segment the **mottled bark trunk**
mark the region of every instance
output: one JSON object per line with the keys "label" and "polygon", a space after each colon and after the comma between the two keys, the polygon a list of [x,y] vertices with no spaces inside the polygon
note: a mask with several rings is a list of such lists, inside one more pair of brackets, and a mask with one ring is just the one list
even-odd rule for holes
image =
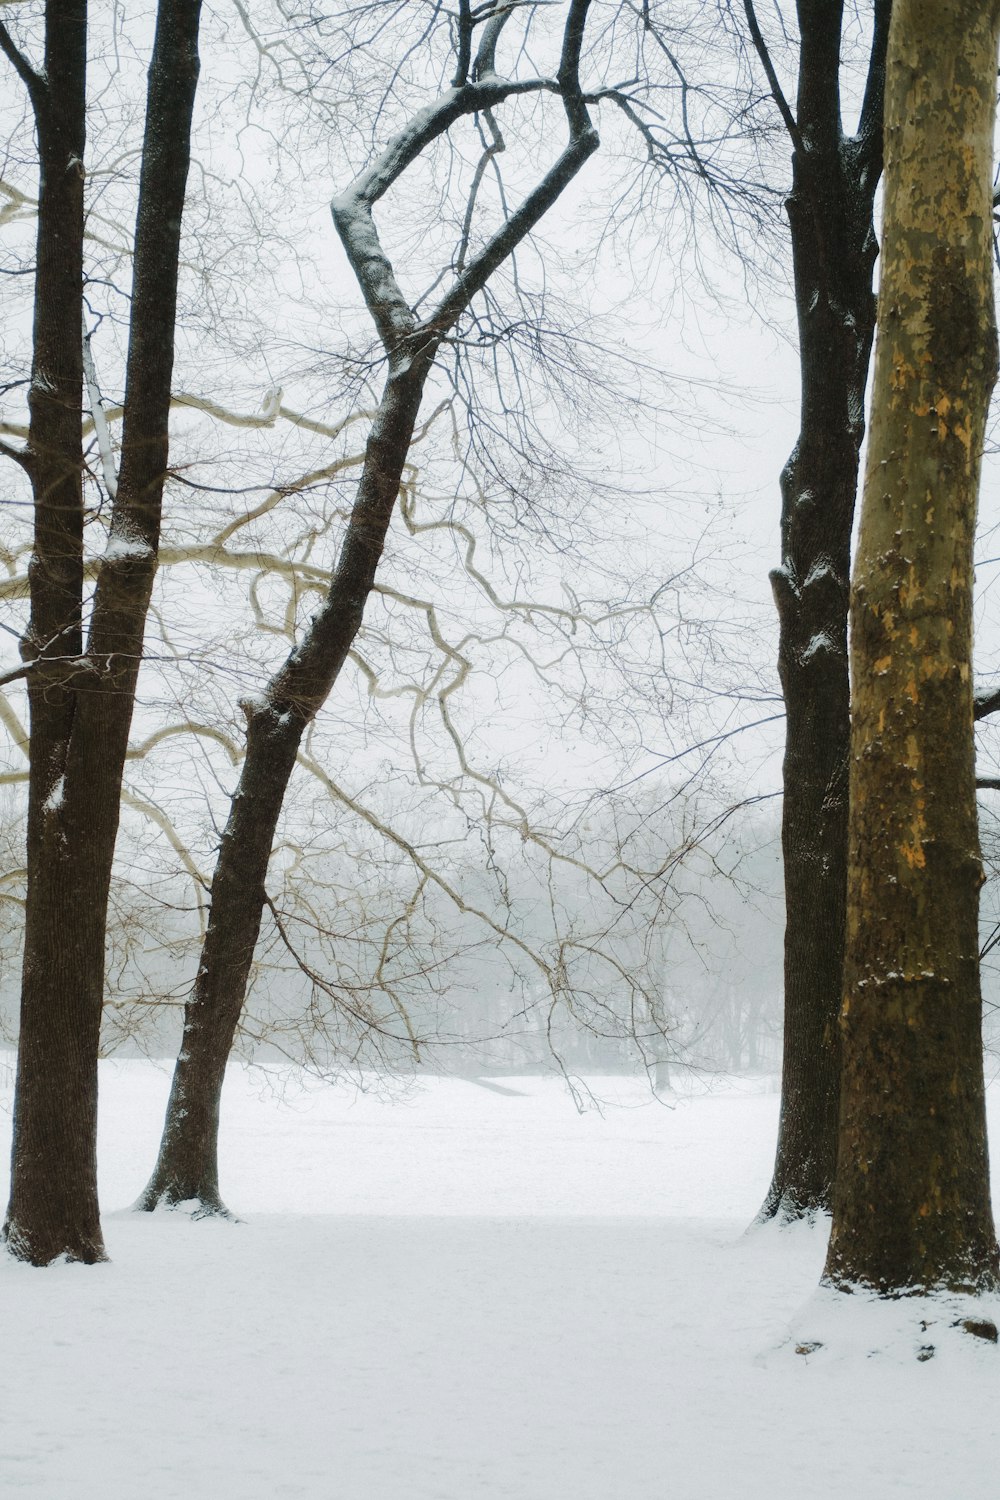
{"label": "mottled bark trunk", "polygon": [[844,1061],[840,1148],[826,1277],[837,1286],[864,1285],[888,1296],[939,1289],[973,1290],[997,1285],[998,1256],[989,1196],[982,1060],[977,918],[981,874],[975,801],[972,674],[972,556],[983,432],[997,361],[991,265],[991,174],[1000,6],[996,0],[895,0],[887,79],[883,258],[871,430],[851,617],[852,723],[847,957],[842,1018]]}
{"label": "mottled bark trunk", "polygon": [[794,129],[793,184],[788,203],[800,353],[801,415],[799,439],[782,475],[781,565],[771,576],[779,618],[779,670],[786,709],[782,838],[786,908],[784,1046],[779,1134],[773,1180],[759,1218],[787,1220],[829,1209],[835,1167],[840,1079],[838,1016],[842,990],[846,878],[849,711],[847,621],[850,550],[863,423],[864,400],[875,313],[871,276],[878,249],[871,215],[881,166],[881,105],[889,4],[877,5],[867,90],[857,136],[845,138],[841,130],[840,69],[842,6],[823,0],[801,0],[799,85]]}
{"label": "mottled bark trunk", "polygon": [[[158,543],[160,506],[165,475],[178,253],[195,85],[200,0],[161,3],[150,76],[137,227],[121,470],[112,516],[113,547],[98,576],[86,652],[81,659],[82,571],[82,298],[86,11],[84,5],[49,4],[46,19],[46,71],[35,96],[42,164],[29,462],[36,507],[35,544],[31,566],[31,617],[23,649],[29,661],[30,751],[27,906],[10,1195],[3,1235],[12,1254],[38,1265],[63,1257],[90,1262],[104,1258],[96,1183],[97,1072],[108,893],[118,825],[121,782]],[[77,667],[37,661],[47,656],[79,658]]]}

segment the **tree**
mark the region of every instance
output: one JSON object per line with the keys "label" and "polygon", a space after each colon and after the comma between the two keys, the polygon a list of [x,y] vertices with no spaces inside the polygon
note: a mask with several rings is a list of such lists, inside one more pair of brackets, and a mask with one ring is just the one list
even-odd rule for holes
{"label": "tree", "polygon": [[746,23],[792,145],[792,184],[787,204],[799,346],[801,410],[799,437],[781,475],[781,564],[770,574],[779,620],[779,671],[786,710],[782,829],[786,915],[784,970],[785,998],[781,1109],[774,1175],[759,1218],[793,1219],[829,1209],[836,1161],[840,1074],[838,1018],[842,992],[846,887],[849,708],[847,625],[850,552],[875,308],[871,277],[878,250],[872,211],[882,165],[882,114],[885,62],[891,0],[876,0],[860,114],[854,134],[844,133],[844,5],[826,0],[799,0],[798,88],[795,109],[787,102],[751,0],[745,0]]}
{"label": "tree", "polygon": [[[439,351],[474,300],[561,195],[599,145],[579,81],[579,65],[591,0],[571,0],[560,41],[555,77],[503,78],[496,72],[496,52],[503,30],[518,7],[503,4],[479,14],[463,3],[456,34],[456,71],[450,89],[410,120],[373,164],[331,205],[335,224],[377,332],[386,365],[385,386],[371,425],[355,501],[326,596],[300,640],[259,697],[245,701],[248,745],[213,877],[210,916],[197,977],[186,1011],[183,1043],[175,1071],[158,1162],[138,1206],[195,1201],[204,1212],[224,1212],[218,1184],[217,1139],[222,1082],[242,1007],[265,900],[265,878],[277,821],[303,736],[335,684],[359,630],[385,543],[427,380]],[[493,112],[514,96],[557,93],[563,107],[569,141],[558,158],[476,253],[470,252],[467,226],[456,261],[441,270],[452,282],[429,316],[418,317],[404,294],[375,227],[372,210],[415,162],[459,120],[476,115],[493,122]],[[483,156],[483,170],[503,143],[495,123]],[[475,206],[475,186],[465,220],[468,227]],[[475,25],[483,28],[474,47]]]}
{"label": "tree", "polygon": [[997,362],[991,255],[991,175],[1000,15],[998,0],[895,0],[887,64],[886,167],[882,273],[870,440],[851,608],[852,719],[847,957],[842,1018],[844,1061],[840,1146],[826,1279],[837,1287],[866,1286],[885,1296],[942,1289],[974,1291],[997,1287],[1000,1265],[990,1205],[983,1081],[977,918],[981,872],[975,797],[972,671],[972,558],[983,436]]}
{"label": "tree", "polygon": [[[445,943],[494,943],[508,1007],[536,1012],[538,1036],[559,1062],[577,1023],[593,1027],[610,1046],[658,1034],[656,938],[646,914],[662,902],[680,851],[625,847],[580,834],[582,793],[536,800],[476,723],[477,679],[508,695],[513,672],[532,673],[547,696],[539,717],[571,720],[583,739],[634,753],[654,681],[653,722],[680,721],[684,698],[671,693],[670,668],[698,639],[688,558],[673,578],[648,580],[634,566],[662,502],[630,492],[627,516],[612,508],[597,584],[580,523],[617,491],[593,479],[602,452],[589,415],[630,414],[611,387],[610,371],[630,360],[606,351],[576,413],[582,349],[553,322],[559,230],[518,253],[447,346],[403,472],[397,528],[339,686],[336,710],[312,721],[297,754],[297,786],[281,816],[251,979],[253,1000],[239,1021],[242,1050],[279,1045],[321,1067],[376,1065],[409,1049],[405,1013],[415,1017],[421,1042],[439,1033],[446,1005],[456,1008],[455,962]],[[257,368],[288,359],[289,323],[238,330],[210,321],[219,299],[197,231],[207,210],[196,190],[186,208],[185,263],[200,272],[204,303],[184,284],[163,535],[123,798],[126,828],[116,860],[130,930],[108,930],[104,1040],[152,1038],[151,1020],[170,1026],[197,966],[198,928],[222,822],[217,794],[243,759],[243,723],[231,687],[259,681],[260,665],[295,645],[316,602],[325,596],[349,487],[365,455],[351,435],[368,428],[379,366],[365,340],[296,371],[295,411],[274,388],[256,410]],[[108,403],[102,413],[110,440],[94,453],[92,417],[82,427],[95,461],[87,480],[89,542],[83,577],[96,578],[107,513],[98,484],[121,418],[113,312],[92,279],[86,291]],[[343,94],[336,72],[325,91],[280,96],[254,81],[255,128],[296,142],[301,187],[315,179],[298,107],[310,121]],[[550,348],[567,437],[575,426],[585,459],[569,477],[548,430],[523,464],[515,443],[549,411],[532,344]],[[384,33],[376,57],[351,52],[352,79],[413,106],[418,81],[398,82]],[[544,151],[528,101],[523,130],[504,109],[506,188]],[[402,238],[401,280],[432,280],[439,264],[399,234],[413,203],[394,193],[382,233]],[[116,203],[130,191],[118,170],[120,140],[94,119],[89,148],[93,178],[117,183]],[[108,186],[89,213],[89,272],[126,286],[127,247],[109,267],[97,260],[94,235],[109,236]],[[477,132],[466,125],[420,184],[480,166]],[[5,518],[4,601],[27,595],[16,508]],[[326,882],[319,863],[324,847],[352,847],[371,878]],[[331,277],[296,351],[315,357],[315,329],[329,306],[340,323],[338,277]],[[236,286],[228,221],[213,191],[211,246],[226,241],[224,288]],[[170,964],[133,917],[163,901]],[[433,7],[378,6],[412,40]],[[133,79],[115,71],[96,38],[91,50],[129,112]],[[214,182],[219,168],[204,125],[195,139],[198,176]],[[629,630],[633,663],[609,690],[607,662]],[[453,223],[463,233],[467,199],[442,196],[442,245]],[[208,67],[198,115],[214,118],[220,70]],[[281,265],[309,272],[295,220]],[[473,846],[484,877],[477,882],[454,856],[460,839]],[[474,248],[496,163],[491,155],[471,228]],[[13,707],[0,701],[0,714],[16,748],[28,749]],[[174,856],[190,879],[187,892],[164,878]],[[510,347],[516,382],[489,378]],[[272,306],[249,279],[241,291],[248,307]],[[470,368],[478,361],[487,376],[469,401]],[[261,188],[254,157],[238,189]],[[329,16],[318,47],[339,36]],[[619,76],[601,53],[593,71]],[[524,923],[529,885],[537,923]],[[479,444],[470,465],[464,425]],[[561,27],[563,15],[550,11],[540,25]],[[21,769],[0,772],[0,782],[23,779]],[[398,755],[384,741],[402,728]],[[298,59],[313,57],[297,35]],[[393,961],[381,962],[382,933]],[[3,435],[24,436],[10,420]]]}
{"label": "tree", "polygon": [[30,620],[20,646],[30,706],[30,768],[27,841],[27,897],[11,1184],[4,1236],[10,1253],[38,1265],[62,1257],[90,1262],[104,1258],[96,1186],[97,1059],[103,988],[105,925],[124,764],[158,543],[167,440],[180,235],[198,65],[199,0],[160,3],[150,66],[137,221],[120,473],[107,472],[113,496],[110,537],[87,612],[84,595],[83,411],[86,380],[83,317],[88,18],[86,0],[46,0],[43,65],[37,69],[1,23],[0,46],[28,91],[38,140],[39,186],[30,413],[26,447],[2,449],[28,472],[34,498],[34,541],[30,572]]}

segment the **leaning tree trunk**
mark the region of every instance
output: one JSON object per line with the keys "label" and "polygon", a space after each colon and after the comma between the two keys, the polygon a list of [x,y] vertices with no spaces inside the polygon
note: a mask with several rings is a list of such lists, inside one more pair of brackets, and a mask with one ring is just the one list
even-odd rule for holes
{"label": "leaning tree trunk", "polygon": [[379,563],[436,344],[431,341],[416,358],[400,357],[390,374],[368,441],[363,471],[340,559],[323,605],[301,643],[270,682],[261,703],[245,705],[248,718],[246,756],[219,850],[212,884],[210,914],[197,977],[185,1011],[183,1041],[175,1070],[158,1159],[152,1177],[135,1207],[144,1210],[192,1202],[200,1215],[226,1213],[219,1191],[217,1145],[222,1088],[226,1066],[242,1010],[265,900],[265,880],[275,831],[303,733],[330,693],[356,636]]}
{"label": "leaning tree trunk", "polygon": [[86,651],[81,655],[83,511],[82,498],[82,295],[86,8],[50,0],[46,15],[46,72],[30,81],[42,158],[33,374],[27,464],[35,495],[35,543],[30,573],[31,617],[24,641],[31,720],[25,940],[10,1195],[3,1235],[12,1254],[41,1266],[61,1256],[90,1263],[104,1258],[96,1184],[97,1065],[103,990],[106,912],[119,815],[120,789],[159,537],[160,509],[165,473],[180,230],[198,65],[197,46],[200,0],[161,0],[150,70],[136,237],[120,473],[111,518],[112,543],[98,573]]}
{"label": "leaning tree trunk", "polygon": [[788,200],[800,358],[801,414],[799,438],[782,474],[781,565],[770,575],[779,617],[779,670],[786,710],[782,836],[786,913],[784,960],[785,1011],[780,1125],[773,1180],[758,1219],[789,1220],[828,1209],[835,1167],[840,1079],[840,1052],[837,1022],[842,990],[846,879],[849,710],[847,623],[850,552],[868,367],[876,314],[871,275],[878,250],[872,216],[882,157],[882,101],[889,0],[877,4],[868,82],[857,135],[842,136],[839,75],[843,7],[828,0],[799,0],[800,62],[796,117],[777,93],[794,146],[792,190]]}
{"label": "leaning tree trunk", "polygon": [[385,351],[389,375],[369,437],[357,495],[340,554],[324,603],[296,648],[268,684],[260,704],[246,704],[248,723],[246,758],[222,840],[212,886],[210,917],[197,978],[186,1008],[182,1046],[177,1060],[157,1164],[135,1208],[150,1211],[161,1205],[191,1204],[198,1216],[226,1213],[219,1189],[217,1147],[223,1077],[240,1018],[264,904],[266,871],[275,829],[302,735],[331,692],[357,633],[383,551],[424,387],[441,343],[473,299],[557,200],[600,143],[579,89],[579,61],[590,0],[570,0],[557,81],[568,124],[569,142],[559,157],[504,225],[466,265],[428,319],[419,323],[403,295],[377,233],[371,209],[432,141],[443,135],[457,119],[497,106],[514,93],[552,91],[551,79],[524,84],[498,77],[493,66],[497,38],[512,12],[505,8],[486,25],[473,66],[470,16],[466,13],[458,73],[451,89],[392,140],[382,156],[332,206],[334,220]]}
{"label": "leaning tree trunk", "polygon": [[975,800],[972,673],[972,555],[984,428],[997,360],[991,264],[991,177],[1000,3],[996,0],[895,0],[887,75],[883,261],[871,431],[851,615],[853,714],[851,753],[848,936],[842,1022],[844,1062],[840,1149],[826,1278],[839,1287],[861,1284],[887,1296],[941,1289],[976,1290],[997,1285],[998,1255],[990,1204],[983,1083],[977,920],[981,873]]}

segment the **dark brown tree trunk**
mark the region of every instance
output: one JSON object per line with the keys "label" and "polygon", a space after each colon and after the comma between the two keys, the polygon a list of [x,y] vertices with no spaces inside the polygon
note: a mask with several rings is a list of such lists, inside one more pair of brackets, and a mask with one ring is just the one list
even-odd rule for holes
{"label": "dark brown tree trunk", "polygon": [[136,1207],[148,1211],[162,1204],[197,1203],[199,1214],[226,1212],[219,1191],[217,1149],[220,1103],[225,1070],[242,1010],[265,900],[265,880],[275,831],[304,730],[325,701],[342,668],[362,620],[394,508],[425,382],[437,346],[431,343],[389,377],[368,442],[363,472],[341,556],[323,605],[303,639],[269,683],[262,702],[248,705],[246,757],[220,846],[212,884],[210,915],[197,976],[186,1010],[182,1045],[175,1070],[157,1165]]}
{"label": "dark brown tree trunk", "polygon": [[522,87],[497,77],[492,66],[497,34],[511,14],[508,10],[486,27],[474,67],[467,29],[453,88],[391,141],[383,156],[332,206],[335,222],[384,348],[389,374],[369,438],[356,501],[324,604],[300,642],[268,684],[260,704],[249,704],[246,758],[222,840],[212,886],[210,918],[195,984],[190,998],[157,1163],[136,1209],[190,1203],[198,1216],[226,1212],[219,1190],[217,1151],[220,1105],[225,1069],[238,1026],[265,899],[265,878],[274,832],[303,732],[331,692],[359,628],[384,546],[425,384],[442,340],[487,281],[552,206],[599,144],[578,86],[579,59],[590,0],[570,0],[557,81],[569,126],[569,142],[559,158],[503,226],[466,265],[428,319],[418,325],[378,240],[371,209],[415,159],[458,118],[498,104]]}
{"label": "dark brown tree trunk", "polygon": [[998,1253],[990,1205],[984,1100],[977,918],[981,872],[975,794],[972,671],[972,558],[983,435],[998,360],[991,275],[992,159],[1000,14],[999,0],[896,0],[889,49],[886,107],[886,171],[880,304],[871,429],[851,614],[852,722],[847,956],[842,1017],[844,1060],[840,1147],[826,1279],[839,1287],[866,1286],[886,1297],[942,1289],[974,1291],[998,1286]]}
{"label": "dark brown tree trunk", "polygon": [[165,474],[178,255],[195,87],[200,0],[162,0],[150,70],[137,228],[121,466],[111,524],[111,546],[98,574],[86,650],[82,655],[82,305],[86,7],[50,1],[46,14],[46,71],[31,84],[42,158],[35,335],[28,458],[35,499],[35,544],[30,573],[31,619],[24,641],[31,719],[26,923],[10,1198],[3,1235],[12,1254],[40,1265],[62,1256],[88,1262],[103,1259],[96,1181],[97,1062],[103,990],[105,927],[122,776],[156,555]]}
{"label": "dark brown tree trunk", "polygon": [[[45,73],[28,82],[36,119],[40,167],[29,435],[26,457],[35,503],[35,543],[30,569],[31,611],[21,656],[35,667],[29,682],[30,763],[27,838],[28,873],[23,988],[31,1013],[44,1023],[27,1031],[18,1055],[11,1198],[6,1234],[14,1254],[47,1260],[63,1252],[91,1262],[103,1257],[96,1189],[96,1074],[86,1065],[101,1012],[89,966],[80,965],[79,985],[58,983],[77,958],[54,939],[54,912],[69,910],[77,897],[77,873],[64,858],[57,811],[74,711],[74,691],[65,668],[41,666],[40,658],[79,658],[82,644],[83,515],[82,494],[82,318],[87,9],[85,2],[62,5],[46,5]],[[31,1203],[33,1228],[20,1239],[16,1211],[20,1198]],[[25,1118],[47,1122],[48,1142],[24,1131]]]}
{"label": "dark brown tree trunk", "polygon": [[774,84],[793,143],[793,182],[788,204],[800,354],[801,414],[799,438],[782,474],[781,565],[770,575],[779,616],[779,669],[786,709],[782,838],[786,906],[784,1043],[780,1124],[774,1176],[759,1218],[788,1220],[828,1209],[835,1168],[840,1077],[838,1018],[842,987],[846,878],[849,712],[847,622],[851,538],[864,419],[864,401],[875,314],[872,275],[877,249],[872,213],[882,160],[882,100],[889,0],[877,3],[867,88],[856,136],[842,134],[840,76],[843,5],[826,0],[799,0],[801,40],[797,103],[794,117]]}

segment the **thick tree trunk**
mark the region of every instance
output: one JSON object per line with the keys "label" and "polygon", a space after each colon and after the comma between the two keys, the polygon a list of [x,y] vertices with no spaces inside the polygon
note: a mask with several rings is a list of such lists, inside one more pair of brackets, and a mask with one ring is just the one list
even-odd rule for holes
{"label": "thick tree trunk", "polygon": [[[35,337],[29,453],[36,508],[35,546],[31,566],[31,619],[25,639],[31,716],[27,907],[10,1196],[3,1236],[12,1254],[38,1265],[63,1257],[90,1262],[104,1258],[96,1185],[97,1064],[103,988],[107,901],[118,825],[121,782],[158,544],[160,509],[165,474],[180,226],[196,80],[199,0],[160,5],[150,76],[136,240],[121,472],[112,513],[112,545],[98,575],[86,653],[81,659],[82,565],[82,314],[85,7],[51,3],[46,14],[46,74],[37,87],[36,111],[42,155]],[[45,656],[77,658],[76,665],[44,664]]]}
{"label": "thick tree trunk", "polygon": [[875,313],[871,276],[878,249],[871,214],[881,167],[881,110],[889,0],[877,7],[866,98],[857,136],[845,139],[841,131],[839,78],[842,6],[823,0],[800,0],[801,48],[789,216],[800,351],[801,423],[798,441],[782,475],[782,561],[771,577],[779,618],[779,669],[786,709],[782,838],[786,908],[784,1045],[780,1126],[773,1180],[759,1218],[791,1219],[828,1209],[835,1168],[841,1060],[837,1022],[842,991],[846,877],[849,716],[847,621],[850,550],[863,423],[864,400]]}
{"label": "thick tree trunk", "polygon": [[972,557],[983,432],[997,361],[991,262],[991,176],[1000,4],[994,0],[896,0],[888,62],[883,260],[871,432],[851,616],[852,723],[847,957],[842,1018],[844,1062],[840,1149],[826,1278],[842,1288],[860,1284],[888,1296],[939,1289],[976,1290],[997,1285],[998,1257],[989,1196],[981,1036],[977,917],[981,873],[975,800],[972,674]]}
{"label": "thick tree trunk", "polygon": [[78,5],[46,6],[45,76],[59,85],[33,91],[40,169],[28,462],[35,503],[35,543],[30,568],[31,612],[21,654],[34,668],[29,680],[30,761],[27,839],[28,878],[22,992],[22,1039],[18,1054],[10,1203],[4,1235],[15,1256],[44,1262],[63,1254],[87,1262],[103,1258],[96,1185],[96,1071],[88,1061],[96,1052],[101,1006],[101,971],[91,963],[91,933],[83,934],[80,946],[62,943],[61,920],[80,907],[80,869],[67,856],[61,803],[75,704],[73,685],[65,668],[40,666],[39,658],[80,657],[83,562],[82,445],[82,315],[87,11],[83,0]]}

